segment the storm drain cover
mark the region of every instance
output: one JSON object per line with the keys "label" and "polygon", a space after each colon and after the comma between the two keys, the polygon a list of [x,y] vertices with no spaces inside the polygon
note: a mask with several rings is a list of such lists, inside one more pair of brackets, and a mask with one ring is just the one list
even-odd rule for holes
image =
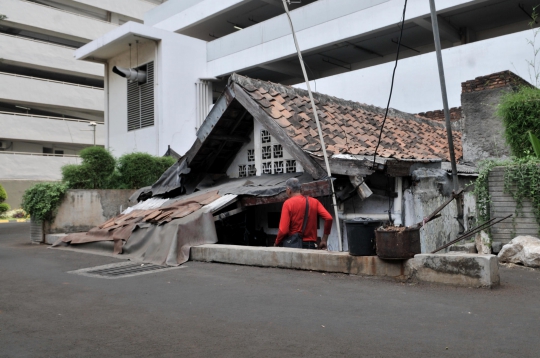
{"label": "storm drain cover", "polygon": [[128,277],[164,271],[181,268],[186,266],[179,266],[175,267],[167,266],[163,266],[146,263],[122,262],[99,266],[70,271],[67,273],[77,274],[85,276],[103,278],[112,279]]}

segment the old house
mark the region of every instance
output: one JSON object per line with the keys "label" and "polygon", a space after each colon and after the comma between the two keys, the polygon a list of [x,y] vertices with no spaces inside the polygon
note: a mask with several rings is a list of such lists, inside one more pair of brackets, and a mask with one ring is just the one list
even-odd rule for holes
{"label": "old house", "polygon": [[[298,177],[308,195],[318,197],[332,214],[329,179],[324,168],[322,150],[311,107],[305,90],[253,79],[234,74],[197,133],[197,138],[191,149],[152,186],[136,193],[141,202],[124,214],[85,234],[75,234],[65,237],[64,242],[112,241],[116,243],[115,251],[134,254],[162,263],[175,264],[187,260],[187,254],[175,255],[191,245],[207,242],[268,246],[277,233],[281,204],[285,199],[283,183],[290,177]],[[333,222],[343,228],[344,221],[358,219],[409,226],[421,221],[452,194],[448,145],[445,127],[440,122],[394,110],[390,111],[380,142],[377,154],[374,158],[384,114],[384,109],[314,93],[338,200],[338,219]],[[460,228],[456,219],[457,211],[455,202],[443,210],[442,217],[422,228],[422,252],[430,251],[457,236]],[[464,200],[465,226],[474,213],[474,202],[467,193]],[[339,250],[337,232],[335,226],[329,239],[329,250]],[[460,164],[459,171],[464,184],[475,169]],[[454,131],[456,158],[462,158],[461,134]],[[342,249],[347,250],[347,240],[344,236]]]}

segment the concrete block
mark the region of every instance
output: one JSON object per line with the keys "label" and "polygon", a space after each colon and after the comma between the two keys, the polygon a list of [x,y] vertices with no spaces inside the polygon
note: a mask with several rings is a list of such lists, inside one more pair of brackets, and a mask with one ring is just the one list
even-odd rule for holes
{"label": "concrete block", "polygon": [[496,286],[500,283],[497,257],[493,255],[488,255],[461,253],[449,253],[445,254],[418,254],[412,259],[407,261],[407,269],[412,279],[420,281],[447,284],[470,287],[492,287]]}
{"label": "concrete block", "polygon": [[450,246],[449,251],[454,252],[458,252],[473,253],[471,254],[477,253],[476,243],[466,243],[465,244],[455,245]]}
{"label": "concrete block", "polygon": [[45,243],[50,245],[54,244],[57,240],[62,238],[68,234],[62,233],[58,233],[60,234],[49,234],[45,235]]}

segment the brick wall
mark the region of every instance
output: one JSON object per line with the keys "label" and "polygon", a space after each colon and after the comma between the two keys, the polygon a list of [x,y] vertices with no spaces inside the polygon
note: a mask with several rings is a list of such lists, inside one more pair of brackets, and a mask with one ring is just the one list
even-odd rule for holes
{"label": "brick wall", "polygon": [[531,86],[531,84],[526,81],[512,72],[507,70],[502,72],[494,73],[489,75],[478,77],[473,80],[462,82],[462,93],[467,93],[511,86],[521,86],[519,85]]}
{"label": "brick wall", "polygon": [[[430,119],[443,122],[445,121],[444,112],[443,110],[433,110],[435,111],[430,111],[426,112],[418,113],[419,116]],[[456,121],[460,120],[462,115],[462,111],[461,107],[452,107],[454,108],[450,108],[450,120],[452,121]]]}

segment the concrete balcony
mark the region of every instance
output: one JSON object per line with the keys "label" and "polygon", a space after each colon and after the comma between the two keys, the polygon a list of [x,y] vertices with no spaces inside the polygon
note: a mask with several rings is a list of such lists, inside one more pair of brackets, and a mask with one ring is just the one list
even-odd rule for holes
{"label": "concrete balcony", "polygon": [[81,42],[88,42],[116,28],[117,25],[85,16],[22,0],[0,0],[0,7],[2,14],[8,17],[1,22],[7,26],[37,32]]}
{"label": "concrete balcony", "polygon": [[104,75],[103,65],[97,63],[78,61],[73,58],[73,48],[48,43],[36,40],[4,34],[0,34],[0,48],[2,48],[2,57],[3,63],[9,64],[64,74],[83,76],[88,78],[103,79]]}
{"label": "concrete balcony", "polygon": [[119,14],[127,16],[135,19],[142,20],[146,12],[151,10],[157,6],[156,4],[147,1],[141,0],[113,0],[115,1],[107,0],[73,0],[79,3],[84,4],[106,10],[110,12]]}
{"label": "concrete balcony", "polygon": [[[9,141],[25,141],[40,142],[46,139],[47,142],[62,143],[85,145],[93,145],[93,134],[92,127],[89,125],[90,121],[85,120],[67,119],[55,117],[37,116],[22,114],[17,114],[6,112],[0,112],[0,126],[1,130],[0,137]],[[96,145],[105,145],[105,131],[103,123],[98,123],[96,127]]]}
{"label": "concrete balcony", "polygon": [[[337,43],[385,32],[396,27],[396,22],[400,17],[404,6],[401,0],[320,0],[290,12],[301,49],[306,52],[328,48]],[[284,14],[207,43],[208,75],[213,76],[220,76],[293,57],[296,53],[287,17]],[[424,1],[411,2],[407,8],[407,23],[430,16],[429,2]],[[466,6],[478,2],[473,0],[439,0],[437,4],[438,13]]]}
{"label": "concrete balcony", "polygon": [[68,164],[80,164],[81,160],[78,156],[56,155],[46,155],[39,153],[24,153],[0,151],[0,180],[25,180],[52,181],[61,180],[61,167]]}
{"label": "concrete balcony", "polygon": [[99,88],[62,82],[5,73],[0,73],[0,101],[24,105],[31,107],[33,105],[40,106],[41,108],[75,110],[101,115],[104,110],[104,93],[103,89]]}

